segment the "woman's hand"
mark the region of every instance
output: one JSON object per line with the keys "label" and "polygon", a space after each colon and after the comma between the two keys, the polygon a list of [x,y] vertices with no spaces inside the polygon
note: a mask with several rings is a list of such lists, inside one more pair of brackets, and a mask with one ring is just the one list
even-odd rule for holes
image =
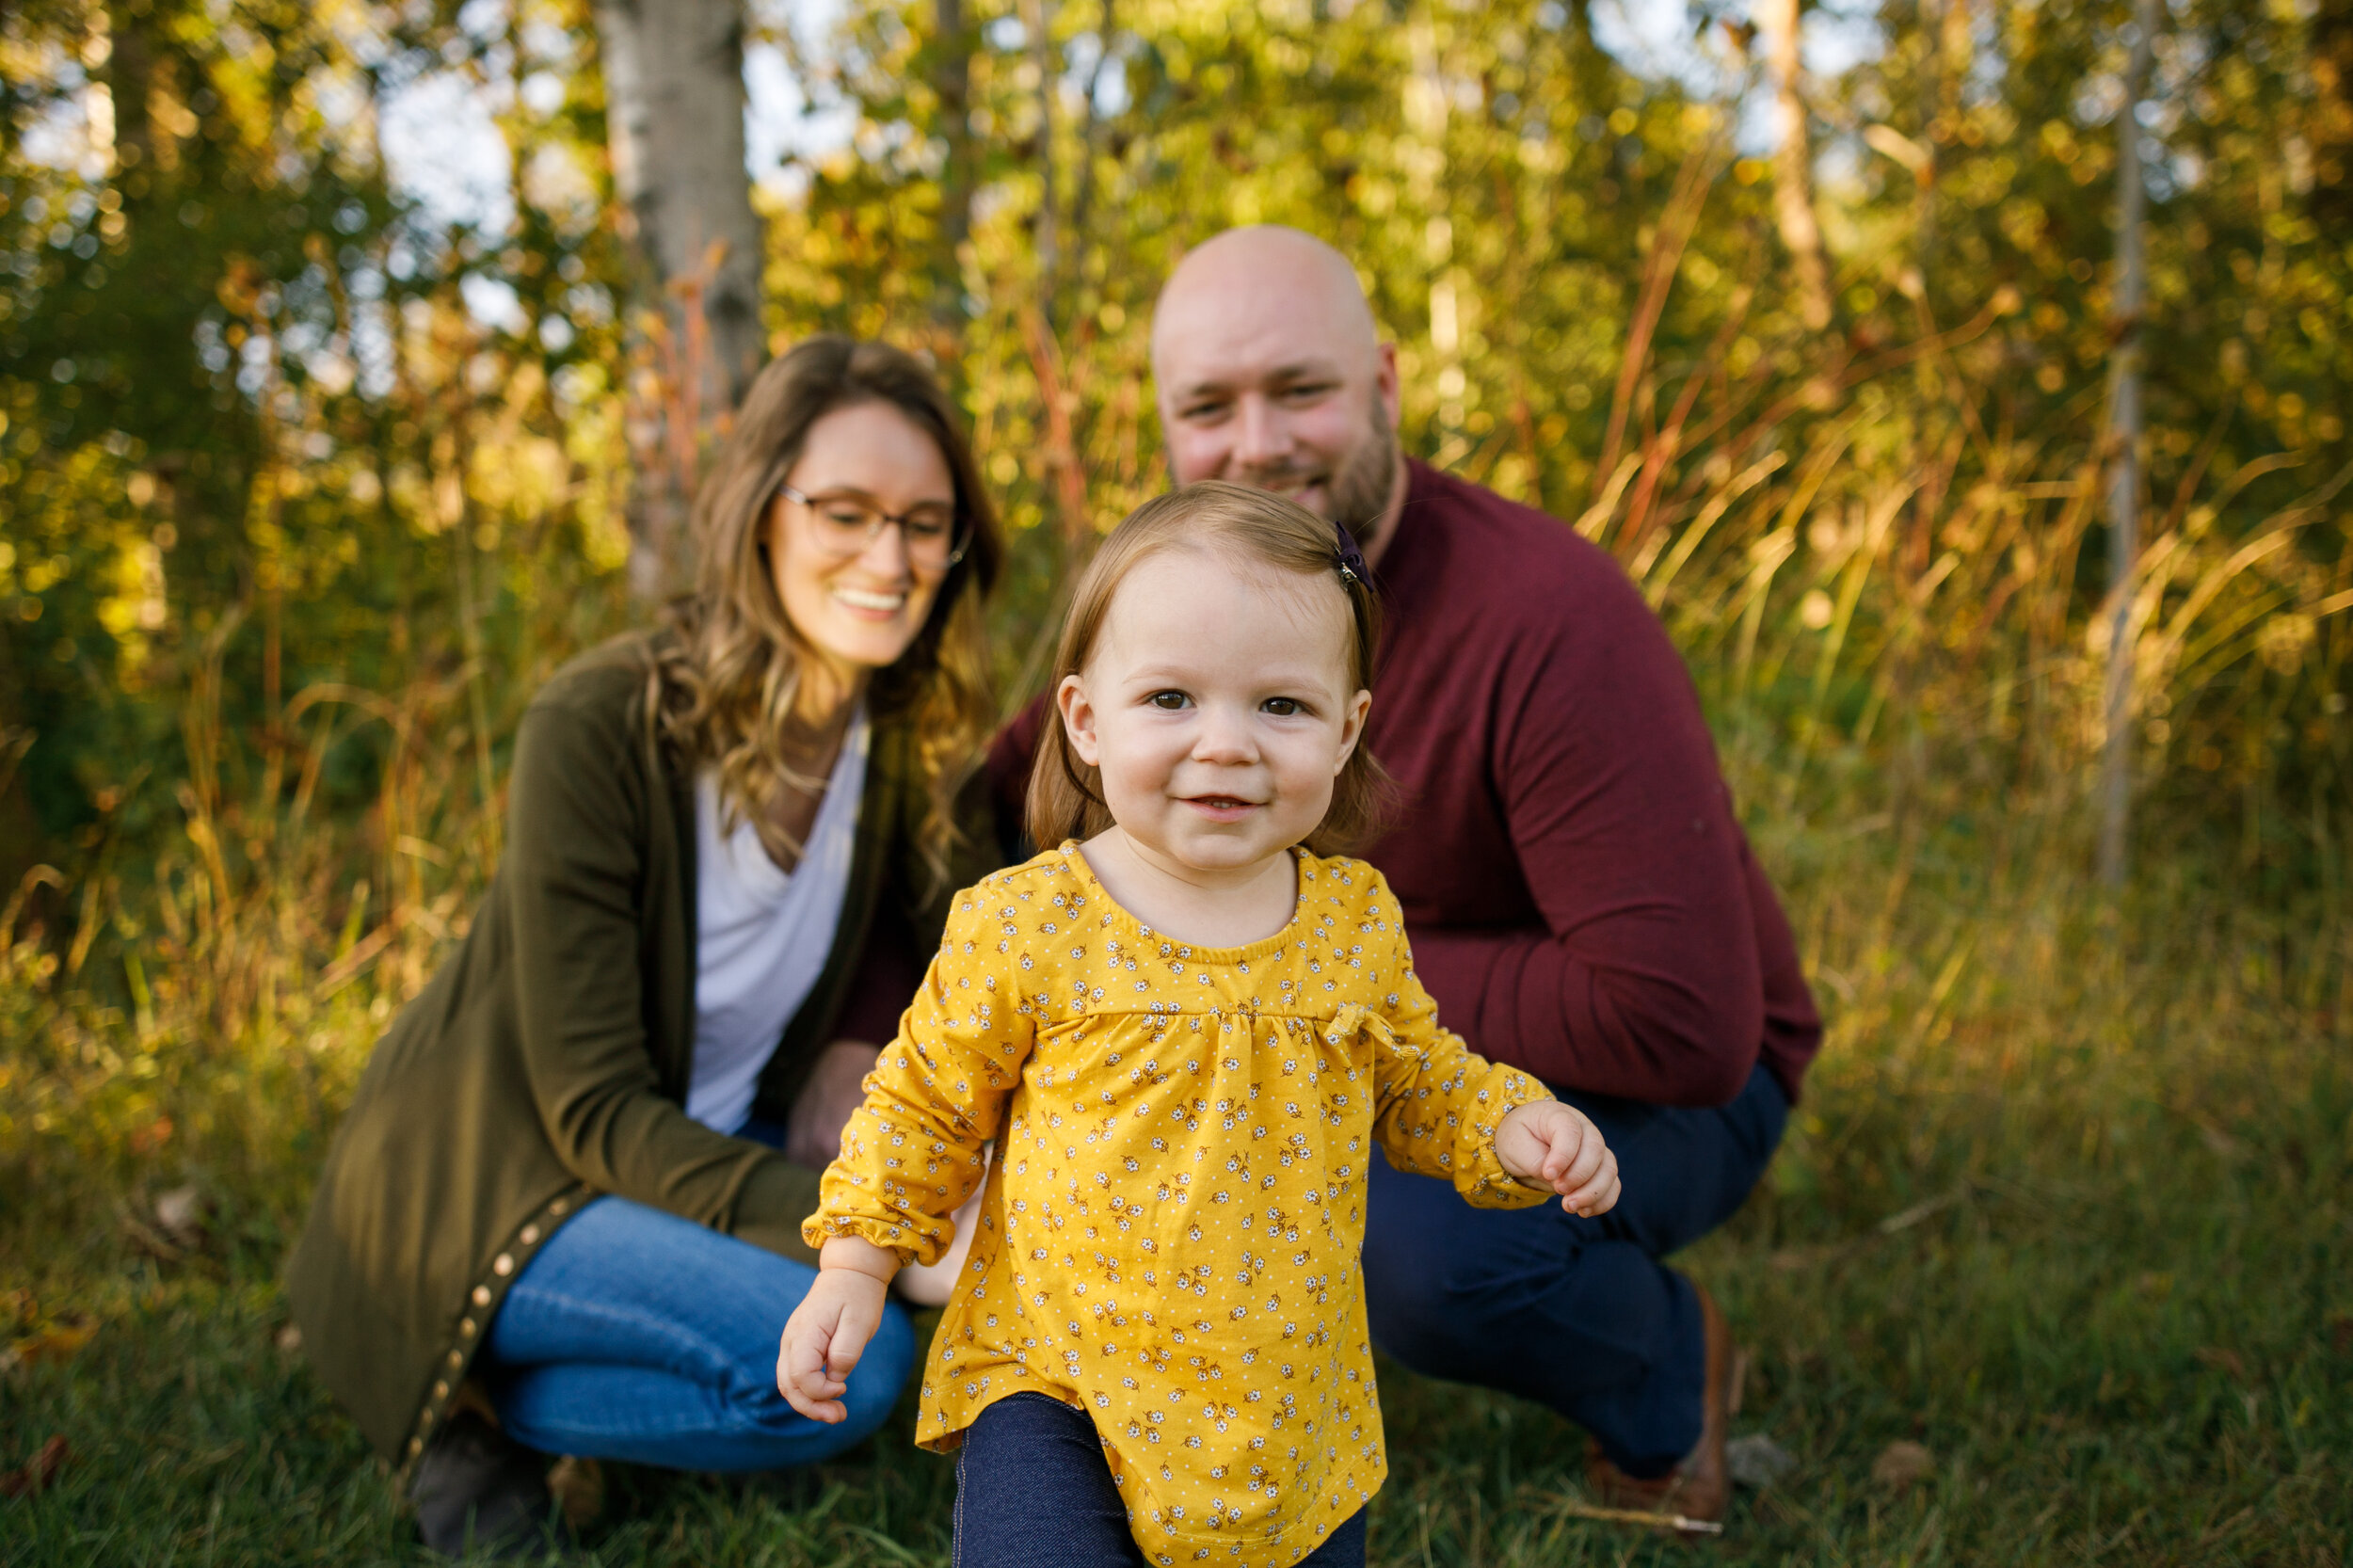
{"label": "woman's hand", "polygon": [[1583,1114],[1561,1101],[1547,1099],[1522,1105],[1510,1112],[1497,1130],[1496,1148],[1498,1160],[1511,1175],[1523,1181],[1548,1186],[1562,1196],[1562,1207],[1570,1213],[1591,1216],[1605,1212],[1615,1205],[1620,1190],[1617,1163],[1596,1127]]}
{"label": "woman's hand", "polygon": [[867,1042],[838,1039],[824,1048],[789,1112],[782,1152],[792,1161],[822,1171],[839,1155],[842,1132],[849,1119],[863,1101],[862,1080],[877,1061],[881,1048]]}
{"label": "woman's hand", "polygon": [[795,1411],[811,1419],[836,1425],[847,1417],[842,1396],[849,1377],[879,1325],[890,1280],[899,1266],[896,1255],[857,1238],[839,1237],[827,1240],[820,1253],[821,1268],[816,1281],[791,1316],[781,1336],[777,1372],[778,1388]]}

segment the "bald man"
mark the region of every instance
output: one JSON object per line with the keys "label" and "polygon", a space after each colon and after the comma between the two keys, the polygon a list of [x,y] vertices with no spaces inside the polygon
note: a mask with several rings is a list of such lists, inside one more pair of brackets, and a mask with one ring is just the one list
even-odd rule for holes
{"label": "bald man", "polygon": [[[1151,326],[1158,406],[1175,478],[1239,480],[1289,496],[1354,535],[1385,592],[1392,628],[1374,678],[1368,743],[1402,787],[1399,818],[1365,853],[1401,900],[1419,977],[1475,1049],[1538,1075],[1599,1123],[1620,1158],[1625,1195],[1607,1217],[1470,1208],[1447,1183],[1374,1166],[1364,1254],[1370,1326],[1381,1349],[1417,1371],[1535,1398],[1588,1429],[1590,1481],[1610,1503],[1714,1520],[1729,1498],[1722,1454],[1731,1339],[1707,1292],[1659,1260],[1728,1219],[1767,1167],[1820,1033],[1781,907],[1737,825],[1690,680],[1663,629],[1610,557],[1554,519],[1402,456],[1397,362],[1344,256],[1297,230],[1258,226],[1225,232],[1188,254],[1164,286]],[[1017,824],[1040,707],[1001,735],[990,761],[1001,823]]]}

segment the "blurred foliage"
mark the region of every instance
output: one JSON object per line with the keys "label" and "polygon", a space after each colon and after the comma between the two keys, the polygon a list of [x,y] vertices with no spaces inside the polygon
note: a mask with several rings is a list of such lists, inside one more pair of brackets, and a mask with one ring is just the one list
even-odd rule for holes
{"label": "blurred foliage", "polygon": [[[1549,510],[1613,551],[1660,610],[1701,680],[1746,811],[1801,913],[1814,905],[1808,831],[1860,822],[1990,888],[2026,863],[2062,883],[2081,873],[2083,800],[2099,743],[2105,561],[2099,486],[2121,3],[1889,0],[1852,66],[1805,82],[1838,314],[1827,332],[1801,325],[1743,105],[1755,80],[1743,23],[1701,8],[1682,78],[1635,72],[1599,45],[1582,4],[983,0],[944,38],[936,0],[856,0],[822,40],[755,14],[752,38],[784,49],[814,103],[847,108],[848,140],[762,184],[772,344],[833,328],[925,347],[959,391],[1016,541],[999,651],[1009,708],[1036,681],[1061,586],[1102,529],[1165,482],[1145,359],[1152,294],[1181,248],[1233,222],[1293,221],[1351,253],[1401,357],[1407,449]],[[376,1021],[421,981],[496,859],[502,746],[522,701],[561,658],[638,615],[624,590],[629,492],[717,430],[678,431],[682,369],[636,299],[613,208],[593,26],[580,1],[34,0],[0,14],[0,888],[8,1032],[43,1044],[7,1064],[0,1156],[133,1160],[130,1132],[226,1061],[248,1064],[254,1149],[292,1072],[322,1117]],[[2285,993],[2345,1028],[2343,896],[2353,584],[2346,232],[2340,214],[2353,89],[2342,11],[2175,0],[2142,123],[2154,175],[2145,552],[2133,600],[2144,856],[2169,888],[2311,914]],[[390,179],[386,126],[456,91],[491,107],[506,175],[465,223]]]}

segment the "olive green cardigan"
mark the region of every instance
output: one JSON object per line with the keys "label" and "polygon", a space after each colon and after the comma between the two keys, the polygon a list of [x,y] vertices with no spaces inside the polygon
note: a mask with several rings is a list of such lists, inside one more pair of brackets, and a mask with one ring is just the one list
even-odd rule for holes
{"label": "olive green cardigan", "polygon": [[[692,776],[657,739],[648,718],[652,642],[641,634],[591,652],[561,670],[531,702],[516,738],[504,858],[463,943],[378,1043],[328,1154],[305,1229],[289,1260],[287,1291],[307,1355],[381,1454],[406,1467],[442,1420],[508,1285],[567,1218],[596,1194],[617,1193],[806,1262],[800,1222],[816,1208],[818,1176],[760,1144],[711,1131],[683,1113],[695,1033],[696,896]],[[762,1076],[754,1113],[780,1121],[850,999],[870,944],[926,954],[936,945],[949,895],[987,870],[984,862],[952,864],[944,882],[926,872],[914,832],[925,808],[906,726],[876,717],[843,912],[824,970]],[[890,1017],[912,993],[915,959],[902,957]]]}

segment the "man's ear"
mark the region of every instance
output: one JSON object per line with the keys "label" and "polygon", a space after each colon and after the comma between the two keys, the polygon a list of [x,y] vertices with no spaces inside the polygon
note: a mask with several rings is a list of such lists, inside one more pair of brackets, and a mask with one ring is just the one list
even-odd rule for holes
{"label": "man's ear", "polygon": [[1055,692],[1055,705],[1070,745],[1081,761],[1090,766],[1099,766],[1099,742],[1096,730],[1096,715],[1080,675],[1073,674],[1064,678]]}
{"label": "man's ear", "polygon": [[1335,776],[1338,775],[1361,740],[1371,699],[1369,690],[1358,690],[1344,712],[1342,735],[1335,768]]}
{"label": "man's ear", "polygon": [[1401,412],[1396,346],[1394,343],[1383,342],[1377,347],[1375,392],[1384,411],[1387,428],[1394,432],[1400,427]]}

